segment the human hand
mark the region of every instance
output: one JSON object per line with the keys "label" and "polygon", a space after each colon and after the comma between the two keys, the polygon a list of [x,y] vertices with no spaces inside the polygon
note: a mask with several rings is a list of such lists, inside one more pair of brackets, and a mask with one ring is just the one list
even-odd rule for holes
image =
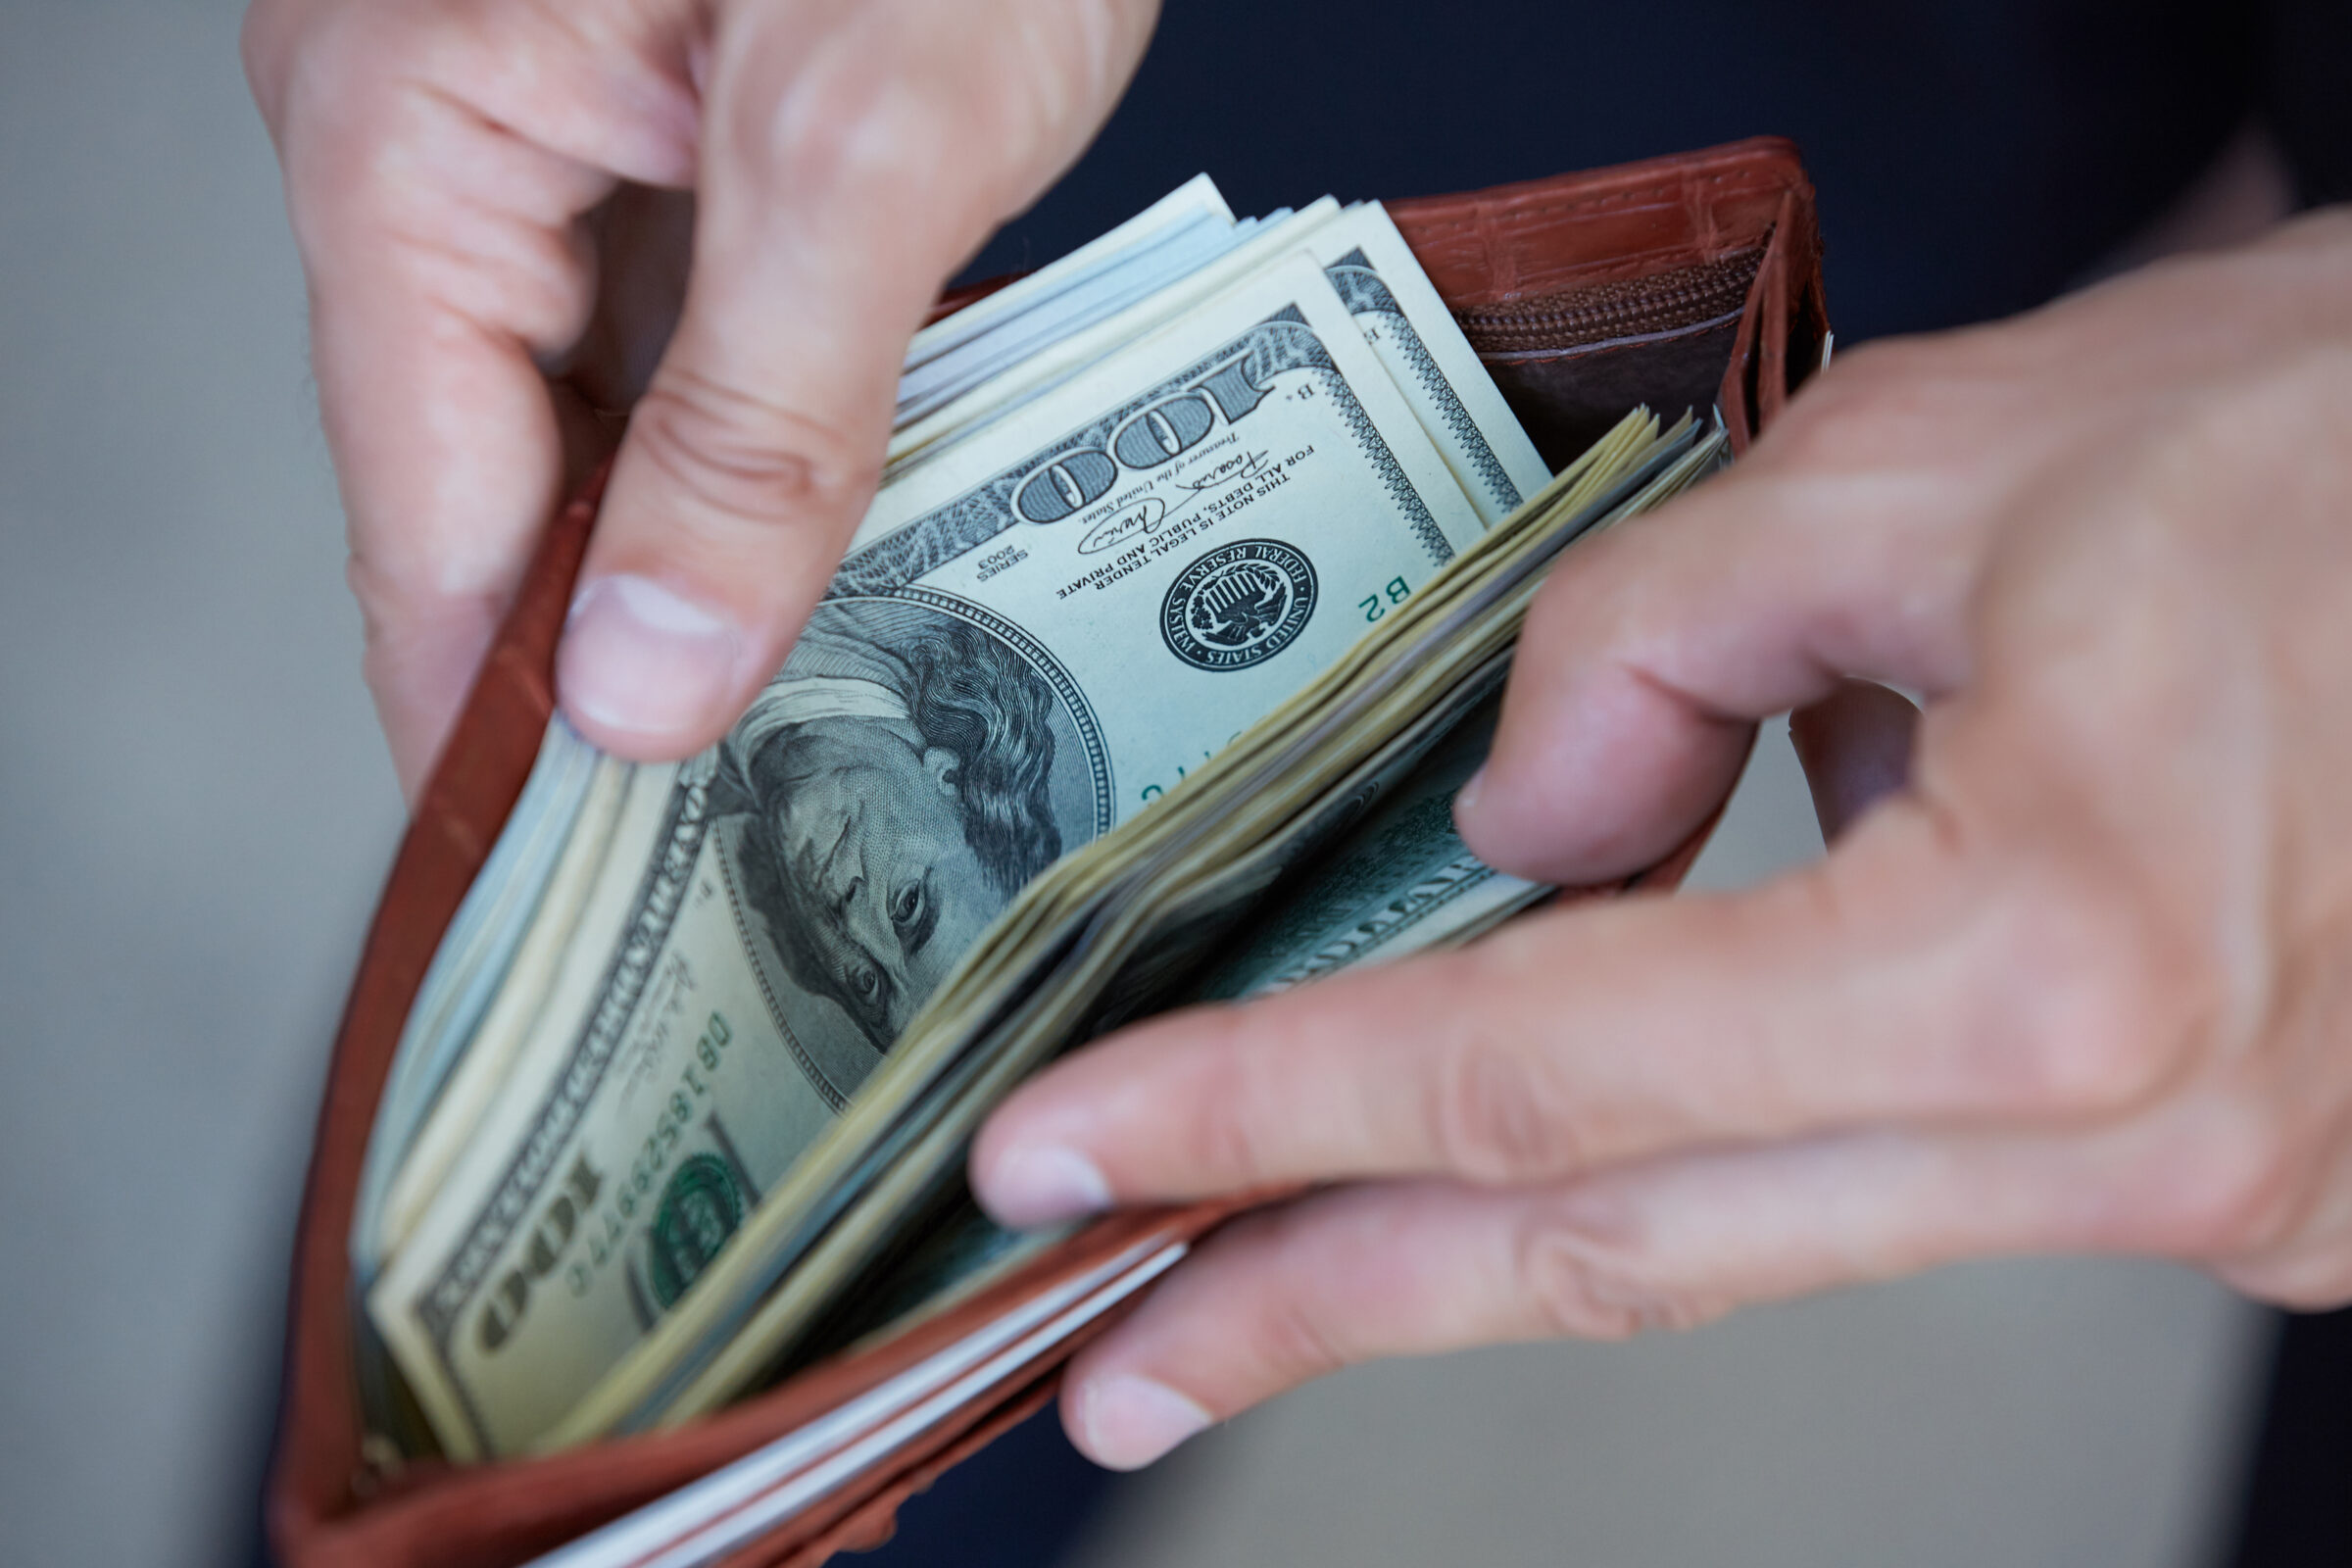
{"label": "human hand", "polygon": [[[1735,1307],[1989,1253],[2098,1250],[2178,1257],[2268,1299],[2313,1306],[2352,1299],[2352,836],[2342,828],[2352,742],[2352,213],[2309,218],[2241,252],[2161,265],[2005,324],[1841,356],[1733,473],[1563,559],[1528,623],[1492,760],[1455,807],[1471,848],[1504,871],[1571,885],[1616,877],[1664,856],[1730,788],[1758,716],[1799,708],[1798,744],[1831,817],[1910,768],[1814,865],[1740,895],[1612,901],[1532,917],[1467,950],[1342,975],[1263,1002],[1168,1015],[1078,1053],[1011,1098],[982,1133],[971,1165],[981,1201],[1011,1224],[1301,1181],[1334,1185],[1221,1231],[1068,1371],[1063,1417],[1082,1449],[1115,1467],[1145,1463],[1203,1425],[1346,1362],[1495,1341],[1692,1324]],[[1915,746],[1901,700],[1849,674],[1925,691]]]}
{"label": "human hand", "polygon": [[713,741],[777,666],[871,497],[886,444],[902,353],[942,284],[1003,220],[1031,203],[1106,118],[1148,41],[1155,0],[254,0],[243,35],[248,74],[284,165],[289,208],[310,285],[315,374],[349,525],[352,584],[368,624],[367,673],[405,791],[414,799],[560,495],[611,443],[612,412],[636,397],[558,660],[564,710],[588,739],[630,759],[678,758]]}

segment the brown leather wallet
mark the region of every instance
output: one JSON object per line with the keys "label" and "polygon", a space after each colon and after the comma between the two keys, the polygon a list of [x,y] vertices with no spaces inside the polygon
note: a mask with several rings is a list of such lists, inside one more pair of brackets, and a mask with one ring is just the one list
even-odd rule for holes
{"label": "brown leather wallet", "polygon": [[[1250,1200],[1106,1217],[969,1301],[895,1338],[850,1350],[715,1415],[675,1431],[622,1438],[557,1454],[469,1465],[371,1463],[360,1421],[346,1250],[365,1147],[404,1020],[441,937],[518,796],[554,709],[552,656],[599,499],[593,487],[555,518],[397,854],[339,1029],[309,1172],[294,1261],[280,1431],[266,1501],[272,1543],[289,1568],[363,1564],[508,1568],[577,1538],[842,1406],[1019,1306],[1139,1249],[1197,1239]],[[1548,464],[1561,466],[1639,402],[1667,414],[1717,408],[1740,448],[1819,362],[1827,335],[1813,192],[1788,142],[1759,138],[1704,151],[1467,194],[1391,202],[1387,209]],[[1048,1400],[1066,1356],[1115,1311],[1003,1376],[722,1560],[730,1568],[818,1564],[835,1551],[886,1540],[899,1502]],[[1704,832],[1647,874],[1580,897],[1673,885],[1694,858]]]}

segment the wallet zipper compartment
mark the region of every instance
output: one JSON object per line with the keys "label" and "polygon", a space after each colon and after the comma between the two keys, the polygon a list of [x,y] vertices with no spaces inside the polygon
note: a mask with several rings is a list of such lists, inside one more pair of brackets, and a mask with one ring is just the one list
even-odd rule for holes
{"label": "wallet zipper compartment", "polygon": [[1741,309],[1766,250],[1760,245],[1728,256],[1641,277],[1613,280],[1537,298],[1455,310],[1454,317],[1478,356],[1489,361],[1526,354],[1549,355],[1631,339],[1650,338],[1713,325],[1735,317]]}
{"label": "wallet zipper compartment", "polygon": [[1771,250],[1767,240],[1727,254],[1633,276],[1611,278],[1530,297],[1457,306],[1454,318],[1545,463],[1556,469],[1606,432],[1627,407],[1645,402],[1670,416],[1689,410],[1700,415],[1723,404],[1726,369],[1740,359],[1743,316]]}

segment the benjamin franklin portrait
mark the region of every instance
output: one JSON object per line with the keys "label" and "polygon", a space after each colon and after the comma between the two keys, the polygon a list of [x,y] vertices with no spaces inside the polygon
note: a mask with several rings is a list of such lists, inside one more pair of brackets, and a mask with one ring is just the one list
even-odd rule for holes
{"label": "benjamin franklin portrait", "polygon": [[724,740],[713,805],[734,820],[731,860],[755,952],[785,1030],[808,1070],[846,1095],[893,1043],[920,1004],[1015,893],[1057,857],[1098,832],[1095,781],[1077,720],[1038,666],[1038,659],[969,620],[922,603],[879,599],[829,601],[815,611],[786,664]]}

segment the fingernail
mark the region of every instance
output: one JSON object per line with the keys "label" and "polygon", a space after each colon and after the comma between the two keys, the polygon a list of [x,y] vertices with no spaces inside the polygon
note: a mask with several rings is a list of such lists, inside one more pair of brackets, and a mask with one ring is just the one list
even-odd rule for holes
{"label": "fingernail", "polygon": [[1148,1465],[1211,1425],[1211,1415],[1194,1400],[1156,1381],[1134,1375],[1112,1375],[1087,1384],[1080,1395],[1078,1446],[1097,1463],[1113,1470],[1133,1470]]}
{"label": "fingernail", "polygon": [[559,682],[564,705],[573,715],[608,729],[654,737],[694,727],[731,695],[742,647],[741,633],[729,620],[650,578],[623,574],[600,578],[583,589],[573,602],[560,658]]}
{"label": "fingernail", "polygon": [[1487,766],[1483,763],[1458,790],[1454,802],[1454,808],[1457,813],[1474,811],[1477,800],[1483,788],[1487,774]]}
{"label": "fingernail", "polygon": [[1096,1165],[1071,1148],[1050,1146],[1016,1146],[992,1163],[980,1185],[979,1196],[990,1215],[1002,1224],[1016,1229],[1034,1228],[1103,1211],[1112,1206],[1108,1185]]}

